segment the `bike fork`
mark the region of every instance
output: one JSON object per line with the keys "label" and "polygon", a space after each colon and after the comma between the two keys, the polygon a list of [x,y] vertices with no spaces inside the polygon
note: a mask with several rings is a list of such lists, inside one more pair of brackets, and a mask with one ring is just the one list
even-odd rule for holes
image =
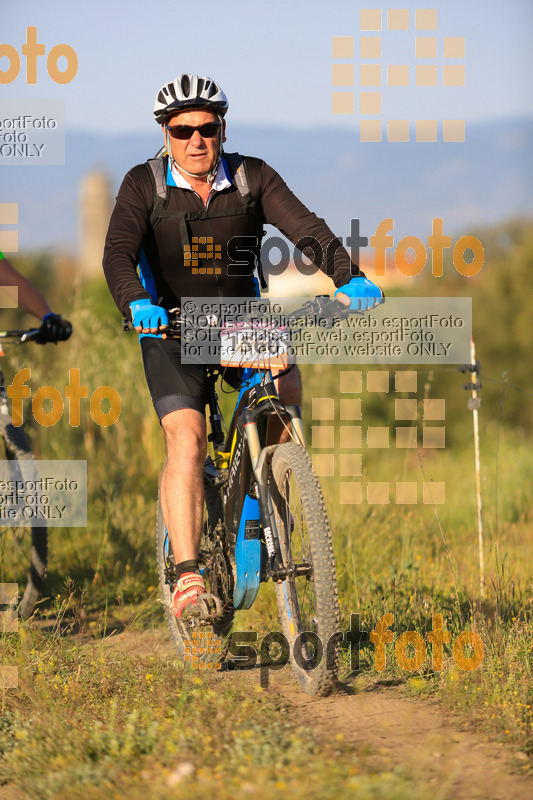
{"label": "bike fork", "polygon": [[269,564],[275,569],[283,568],[279,538],[275,521],[273,503],[268,487],[268,457],[272,456],[278,445],[272,445],[261,448],[256,422],[245,422],[244,430],[250,455],[253,472],[258,488],[258,503]]}

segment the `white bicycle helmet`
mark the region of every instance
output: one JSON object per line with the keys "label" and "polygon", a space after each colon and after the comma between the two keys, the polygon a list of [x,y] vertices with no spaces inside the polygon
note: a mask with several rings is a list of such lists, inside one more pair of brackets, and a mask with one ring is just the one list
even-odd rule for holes
{"label": "white bicycle helmet", "polygon": [[157,94],[153,111],[156,122],[161,125],[165,123],[169,116],[178,111],[195,108],[202,108],[209,109],[221,117],[226,114],[229,104],[226,96],[218,84],[207,76],[200,76],[184,73],[173,80],[163,85]]}

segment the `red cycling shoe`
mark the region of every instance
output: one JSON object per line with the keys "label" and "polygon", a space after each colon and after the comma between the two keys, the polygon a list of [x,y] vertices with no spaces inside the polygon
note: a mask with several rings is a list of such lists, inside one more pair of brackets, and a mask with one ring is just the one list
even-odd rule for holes
{"label": "red cycling shoe", "polygon": [[178,580],[171,596],[172,608],[177,619],[182,619],[204,615],[203,614],[198,602],[198,597],[206,594],[206,588],[202,575],[197,573],[185,572]]}

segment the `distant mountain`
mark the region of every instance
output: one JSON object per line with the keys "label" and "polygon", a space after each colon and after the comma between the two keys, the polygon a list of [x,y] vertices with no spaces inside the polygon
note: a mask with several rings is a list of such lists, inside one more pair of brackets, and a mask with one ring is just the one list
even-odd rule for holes
{"label": "distant mountain", "polygon": [[[426,241],[434,216],[443,218],[445,235],[470,232],[477,227],[512,215],[533,213],[533,119],[467,126],[465,143],[358,143],[359,131],[319,130],[303,131],[236,126],[228,129],[227,150],[262,157],[275,168],[304,203],[326,219],[336,235],[347,238],[352,218],[360,218],[361,234],[370,237],[382,219],[393,217],[395,243],[404,235],[414,235]],[[19,239],[21,249],[77,247],[77,210],[79,181],[86,172],[97,167],[106,170],[116,191],[125,172],[132,166],[155,154],[160,144],[158,131],[153,134],[110,136],[85,134],[74,131],[66,135],[66,166],[3,167],[0,201],[19,203]]]}

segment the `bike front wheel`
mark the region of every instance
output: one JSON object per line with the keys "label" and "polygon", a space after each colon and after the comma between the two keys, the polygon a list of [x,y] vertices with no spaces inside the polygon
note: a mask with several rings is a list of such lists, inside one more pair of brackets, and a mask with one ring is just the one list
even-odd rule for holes
{"label": "bike front wheel", "polygon": [[329,525],[321,488],[307,453],[301,446],[291,442],[278,446],[272,460],[270,486],[276,523],[284,566],[291,574],[275,584],[278,606],[283,632],[289,644],[290,659],[299,683],[306,693],[323,696],[329,695],[337,679],[340,619],[335,564]]}
{"label": "bike front wheel", "polygon": [[[31,616],[43,592],[47,566],[47,525],[35,518],[27,519],[22,518],[22,524],[15,526],[3,526],[0,520],[0,584],[18,584],[18,592],[22,597],[18,605],[18,615],[25,620]],[[10,462],[9,480],[15,481],[15,486],[23,485],[26,480],[37,486],[38,473],[28,438],[22,429],[14,426],[8,416],[0,414],[0,435],[3,439],[3,453],[0,451],[0,459]],[[19,507],[32,508],[26,505],[23,491],[18,491],[16,500]],[[6,514],[9,509],[7,503],[1,507]],[[32,500],[37,501],[36,493],[32,492]],[[24,469],[20,466],[24,462]]]}

